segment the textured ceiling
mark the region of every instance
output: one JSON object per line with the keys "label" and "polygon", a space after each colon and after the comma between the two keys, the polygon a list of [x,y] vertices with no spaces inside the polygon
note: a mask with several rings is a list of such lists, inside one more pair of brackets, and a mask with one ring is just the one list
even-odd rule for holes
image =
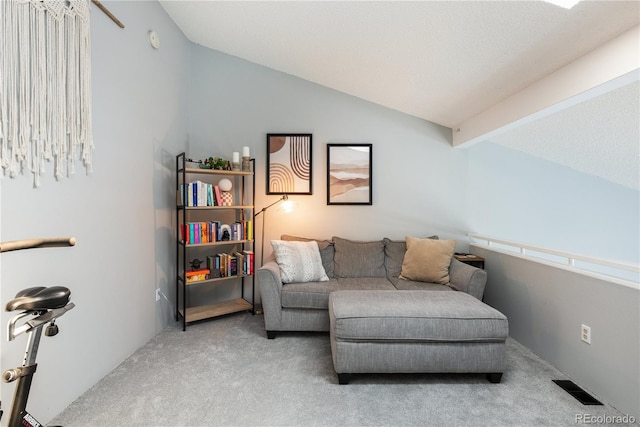
{"label": "textured ceiling", "polygon": [[510,132],[491,139],[493,142],[568,166],[578,171],[597,176],[636,190],[640,190],[640,82],[635,82],[532,123],[526,124]]}
{"label": "textured ceiling", "polygon": [[[311,1],[279,2],[159,0],[162,6],[192,42],[223,52],[452,128],[522,90],[640,23],[640,1],[584,1],[569,10],[541,1],[336,1]],[[559,162],[572,156],[557,148],[544,157]],[[591,147],[586,139],[579,137],[579,149],[586,148],[586,156],[591,154]],[[541,129],[534,123],[528,125],[529,136]],[[622,141],[628,145],[638,145],[638,139]],[[570,151],[570,142],[555,145]],[[517,148],[537,155],[535,150],[526,150],[523,142]],[[574,138],[578,132],[562,136]],[[526,139],[536,145],[536,137]],[[599,113],[603,107],[592,106]],[[612,179],[602,172],[601,177]]]}

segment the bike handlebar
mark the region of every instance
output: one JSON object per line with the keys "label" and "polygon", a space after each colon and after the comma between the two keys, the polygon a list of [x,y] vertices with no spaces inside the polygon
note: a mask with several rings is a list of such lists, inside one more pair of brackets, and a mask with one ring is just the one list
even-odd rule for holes
{"label": "bike handlebar", "polygon": [[5,252],[25,249],[40,248],[74,246],[77,240],[73,237],[63,237],[61,238],[46,238],[28,239],[3,242],[0,243],[0,252]]}

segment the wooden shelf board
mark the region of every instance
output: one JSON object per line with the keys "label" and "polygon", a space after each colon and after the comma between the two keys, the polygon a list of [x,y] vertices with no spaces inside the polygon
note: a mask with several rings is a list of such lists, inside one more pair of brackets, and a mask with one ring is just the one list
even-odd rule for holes
{"label": "wooden shelf board", "polygon": [[[252,240],[228,240],[224,241],[220,241],[205,243],[193,244],[189,244],[185,245],[187,248],[198,247],[209,246],[230,245],[246,243],[251,243],[254,241]],[[184,242],[182,241],[181,242],[184,246]]]}
{"label": "wooden shelf board", "polygon": [[237,298],[237,299],[226,301],[216,304],[192,307],[186,309],[186,316],[185,318],[187,322],[192,322],[205,319],[224,315],[248,310],[252,310],[252,305],[243,298]]}
{"label": "wooden shelf board", "polygon": [[187,286],[192,285],[207,283],[216,282],[220,282],[229,280],[233,279],[237,279],[245,277],[249,277],[254,276],[251,274],[241,274],[239,275],[219,277],[209,279],[190,282],[186,282]]}
{"label": "wooden shelf board", "polygon": [[252,209],[255,207],[252,205],[239,205],[223,206],[219,206],[215,205],[217,206],[183,206],[181,207],[187,210],[226,210],[237,209],[235,210],[244,209]]}
{"label": "wooden shelf board", "polygon": [[253,175],[253,171],[236,171],[228,170],[212,169],[190,168],[186,168],[185,171],[188,174],[208,174],[219,175],[242,176],[248,176]]}

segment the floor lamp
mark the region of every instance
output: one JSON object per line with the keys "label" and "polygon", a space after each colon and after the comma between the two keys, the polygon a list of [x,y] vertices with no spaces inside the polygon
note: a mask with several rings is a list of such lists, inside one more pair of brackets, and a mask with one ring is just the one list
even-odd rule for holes
{"label": "floor lamp", "polygon": [[263,264],[264,252],[264,247],[265,225],[265,216],[266,218],[265,212],[271,207],[283,201],[288,200],[288,195],[284,194],[282,197],[271,204],[263,208],[258,212],[254,215],[254,219],[258,217],[258,215],[262,214],[262,220],[261,243],[261,247],[260,268]]}

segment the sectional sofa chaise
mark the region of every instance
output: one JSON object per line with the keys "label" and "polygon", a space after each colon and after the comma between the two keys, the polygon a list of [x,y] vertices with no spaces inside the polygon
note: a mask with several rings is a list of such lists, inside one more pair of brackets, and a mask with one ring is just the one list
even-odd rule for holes
{"label": "sectional sofa chaise", "polygon": [[481,301],[487,279],[485,271],[460,262],[453,257],[454,241],[440,240],[435,236],[423,239],[407,237],[405,241],[394,241],[387,238],[376,241],[356,241],[334,236],[331,240],[311,239],[284,235],[272,244],[276,256],[257,270],[257,279],[263,307],[267,337],[272,340],[280,331],[329,331],[334,365],[340,384],[348,383],[351,374],[381,372],[485,372],[490,382],[499,382],[504,368],[505,341],[508,335],[508,322],[504,315]]}

